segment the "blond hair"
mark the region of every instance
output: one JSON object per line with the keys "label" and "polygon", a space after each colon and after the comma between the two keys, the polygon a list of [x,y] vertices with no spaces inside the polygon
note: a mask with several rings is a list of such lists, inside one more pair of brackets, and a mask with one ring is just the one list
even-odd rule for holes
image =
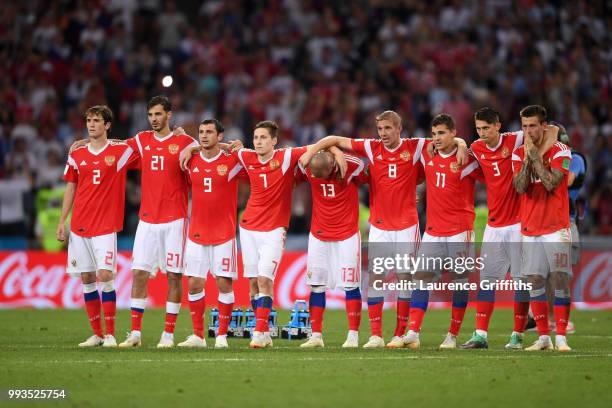
{"label": "blond hair", "polygon": [[388,120],[394,124],[397,127],[401,126],[402,122],[400,115],[394,111],[390,110],[388,110],[383,112],[376,116],[376,122],[378,122],[384,120]]}

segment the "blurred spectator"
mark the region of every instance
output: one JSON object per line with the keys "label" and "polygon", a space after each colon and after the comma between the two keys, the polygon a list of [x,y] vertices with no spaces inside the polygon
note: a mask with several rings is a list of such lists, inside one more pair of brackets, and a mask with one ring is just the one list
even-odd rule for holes
{"label": "blurred spectator", "polygon": [[[0,131],[0,173],[20,179],[25,166],[31,166],[36,188],[53,183],[65,158],[65,149],[73,140],[86,135],[82,113],[90,105],[108,103],[116,114],[112,137],[127,138],[148,127],[146,101],[155,94],[167,93],[176,105],[172,122],[194,132],[202,118],[223,117],[226,140],[240,138],[249,146],[254,122],[265,119],[277,119],[283,130],[279,145],[306,144],[332,132],[353,137],[375,137],[374,114],[389,108],[402,113],[405,137],[428,136],[431,116],[443,110],[454,115],[460,136],[470,141],[475,137],[471,113],[485,104],[501,111],[505,131],[518,128],[518,110],[529,103],[545,104],[551,118],[564,123],[577,149],[584,152],[589,168],[584,191],[593,208],[583,226],[587,232],[609,233],[609,195],[610,139],[612,135],[612,91],[609,6],[604,1],[536,2],[435,0],[430,2],[365,0],[350,2],[325,2],[318,0],[280,0],[269,2],[226,1],[118,0],[99,2],[34,1],[5,3],[0,17]],[[162,88],[161,77],[172,74],[173,86]],[[126,219],[132,219],[137,202],[127,208]],[[58,163],[56,149],[63,151]],[[35,219],[33,211],[23,216]],[[303,202],[295,208],[309,208]]]}

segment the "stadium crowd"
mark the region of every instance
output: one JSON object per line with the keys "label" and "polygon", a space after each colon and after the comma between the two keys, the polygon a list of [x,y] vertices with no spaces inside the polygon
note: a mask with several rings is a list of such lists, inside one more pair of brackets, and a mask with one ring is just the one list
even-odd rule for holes
{"label": "stadium crowd", "polygon": [[[149,128],[145,106],[150,95],[169,94],[173,104],[173,124],[182,126],[195,136],[198,123],[205,118],[218,117],[225,124],[225,139],[241,139],[249,147],[254,122],[270,118],[282,126],[281,145],[306,145],[332,133],[353,137],[376,137],[374,115],[388,108],[402,114],[405,137],[428,136],[432,116],[443,111],[455,117],[459,136],[470,142],[477,136],[473,126],[473,111],[488,104],[502,114],[502,131],[520,128],[518,112],[523,105],[539,103],[547,107],[550,117],[567,126],[572,146],[587,157],[587,180],[583,193],[588,209],[581,226],[583,232],[606,235],[612,232],[612,176],[610,137],[612,133],[612,52],[609,45],[612,20],[604,1],[546,2],[530,0],[450,1],[391,1],[379,0],[340,2],[301,0],[176,2],[156,0],[60,1],[6,2],[0,11],[0,131],[0,236],[26,236],[32,245],[41,245],[46,224],[57,226],[54,215],[61,204],[62,177],[68,145],[86,135],[83,113],[91,105],[108,104],[116,112],[111,137],[124,139]],[[134,173],[129,181],[125,233],[134,234],[139,203],[138,176]],[[295,197],[293,232],[307,232],[309,198],[307,188]],[[162,77],[170,75],[174,81],[170,87],[162,87]]]}

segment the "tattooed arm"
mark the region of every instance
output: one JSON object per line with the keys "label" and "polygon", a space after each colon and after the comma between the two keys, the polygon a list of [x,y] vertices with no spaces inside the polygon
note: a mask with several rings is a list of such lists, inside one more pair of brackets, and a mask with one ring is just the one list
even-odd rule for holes
{"label": "tattooed arm", "polygon": [[557,187],[563,179],[564,174],[561,170],[555,169],[547,170],[544,166],[542,159],[537,151],[532,150],[528,152],[530,162],[531,161],[534,174],[540,179],[542,184],[549,193],[553,192]]}
{"label": "tattooed arm", "polygon": [[522,163],[520,171],[513,177],[513,185],[516,190],[519,194],[525,193],[531,181],[531,166],[527,157]]}

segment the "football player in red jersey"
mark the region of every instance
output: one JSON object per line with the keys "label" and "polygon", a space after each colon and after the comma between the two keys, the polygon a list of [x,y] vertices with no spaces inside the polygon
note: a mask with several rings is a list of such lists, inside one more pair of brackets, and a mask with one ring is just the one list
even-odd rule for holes
{"label": "football player in red jersey", "polygon": [[531,105],[522,109],[520,113],[522,128],[525,135],[525,143],[515,151],[512,157],[514,174],[513,185],[521,196],[520,214],[522,239],[522,271],[532,285],[530,293],[530,303],[539,334],[539,339],[525,350],[531,351],[552,349],[553,345],[550,336],[545,280],[550,276],[555,290],[555,299],[554,312],[557,333],[554,348],[560,351],[571,351],[565,336],[569,319],[571,303],[570,298],[570,282],[572,274],[570,260],[571,240],[567,183],[572,151],[564,144],[557,142],[549,149],[543,152],[539,151],[544,139],[544,133],[547,123],[547,113],[544,107],[537,105]]}
{"label": "football player in red jersey", "polygon": [[361,259],[361,240],[359,228],[359,214],[358,185],[367,182],[368,178],[362,160],[346,154],[347,170],[345,179],[341,178],[332,154],[327,151],[321,151],[315,154],[308,167],[299,166],[302,174],[310,183],[312,195],[313,207],[308,247],[307,270],[307,283],[311,289],[309,304],[312,333],[311,337],[300,346],[304,348],[324,347],[322,332],[323,318],[326,303],[325,290],[340,288],[345,291],[346,306],[349,328],[347,338],[342,347],[347,348],[358,348],[358,334],[361,317],[362,302],[360,289]]}
{"label": "football player in red jersey", "polygon": [[192,200],[190,223],[185,255],[185,274],[188,278],[188,294],[194,333],[183,342],[178,344],[179,347],[207,347],[204,337],[205,283],[209,270],[216,279],[218,291],[219,325],[214,348],[228,348],[227,333],[234,302],[234,295],[232,281],[237,278],[236,224],[237,212],[237,191],[239,175],[244,172],[236,156],[224,152],[220,147],[224,129],[222,124],[216,119],[206,119],[199,126],[200,152],[192,156],[187,166],[191,186]]}
{"label": "football player in red jersey", "polygon": [[[403,338],[407,347],[417,349],[420,345],[419,333],[429,300],[429,290],[423,286],[433,281],[435,276],[440,276],[442,267],[439,261],[451,259],[453,264],[452,274],[454,282],[461,284],[467,283],[467,275],[471,268],[468,263],[470,258],[474,257],[473,234],[474,209],[474,187],[476,179],[482,181],[482,174],[477,161],[470,155],[465,165],[459,164],[456,155],[457,149],[453,144],[453,138],[457,135],[453,118],[446,114],[438,114],[432,121],[432,141],[438,153],[432,157],[420,156],[425,170],[427,195],[426,202],[427,223],[419,251],[419,260],[423,261],[417,268],[414,278],[417,288],[413,293],[411,305],[408,334]],[[456,338],[460,329],[468,302],[468,289],[458,289],[453,292],[451,321],[447,336],[439,348],[444,349],[456,348]]]}
{"label": "football player in red jersey", "polygon": [[[483,107],[474,114],[475,124],[479,139],[473,142],[470,147],[482,170],[487,191],[488,220],[484,234],[481,252],[483,267],[480,273],[480,282],[494,282],[504,279],[508,270],[513,280],[524,283],[525,277],[521,274],[520,199],[512,184],[513,175],[512,168],[512,152],[523,144],[523,131],[500,133],[501,124],[498,112],[488,107]],[[495,302],[495,291],[479,289],[476,316],[476,330],[470,339],[460,347],[466,349],[477,348],[488,348],[488,328]],[[529,309],[529,292],[525,290],[515,290],[514,307],[514,328],[506,349],[522,349],[522,340]],[[546,138],[555,141],[558,128],[549,126],[545,133]]]}
{"label": "football player in red jersey", "polygon": [[[338,136],[329,136],[316,143],[314,151],[334,146],[353,152],[366,159],[369,166],[370,178],[370,220],[369,243],[393,245],[392,251],[415,255],[419,244],[420,236],[416,206],[416,185],[422,181],[423,172],[420,160],[426,140],[417,138],[401,138],[402,127],[400,115],[393,111],[384,111],[376,117],[376,126],[379,139],[354,139]],[[371,335],[364,348],[376,348],[386,346],[382,337],[382,312],[384,304],[384,296],[370,286],[368,293],[368,312],[371,329]],[[392,338],[386,347],[393,348],[405,347],[402,337],[407,328],[411,297],[409,289],[398,292],[396,327]],[[467,148],[463,139],[455,139],[454,143],[459,146],[458,158],[462,163],[467,155]],[[396,271],[399,281],[409,281],[412,275]],[[305,155],[300,161],[305,166],[312,155]],[[375,277],[370,272],[368,281],[373,282]]]}
{"label": "football player in red jersey", "polygon": [[[138,164],[138,156],[128,144],[108,141],[107,135],[113,120],[112,111],[106,106],[93,106],[87,110],[85,116],[89,138],[87,143],[70,153],[64,174],[64,179],[67,183],[60,219],[56,234],[59,241],[69,238],[67,273],[82,278],[85,306],[94,334],[85,341],[79,344],[80,347],[93,347],[101,345],[105,347],[116,347],[115,333],[116,295],[114,285],[114,277],[116,273],[116,233],[122,229],[124,214],[126,170]],[[65,223],[72,208],[73,212],[69,237],[66,236]],[[107,335],[103,336],[100,316],[103,309]],[[97,278],[101,281],[102,295],[101,300],[96,285]]]}
{"label": "football player in red jersey", "polygon": [[[250,348],[264,348],[273,346],[269,330],[268,320],[273,301],[273,285],[277,270],[282,257],[285,239],[291,213],[291,200],[298,160],[304,153],[313,149],[314,145],[302,147],[274,149],[278,141],[279,127],[274,121],[263,121],[256,124],[253,131],[254,150],[248,149],[241,149],[234,153],[242,165],[248,176],[251,190],[247,205],[240,222],[240,238],[245,277],[249,278],[251,299],[256,317],[256,325]],[[333,149],[334,156],[343,176],[346,169],[346,163],[340,149]],[[195,149],[187,149],[182,158],[183,163]]]}

